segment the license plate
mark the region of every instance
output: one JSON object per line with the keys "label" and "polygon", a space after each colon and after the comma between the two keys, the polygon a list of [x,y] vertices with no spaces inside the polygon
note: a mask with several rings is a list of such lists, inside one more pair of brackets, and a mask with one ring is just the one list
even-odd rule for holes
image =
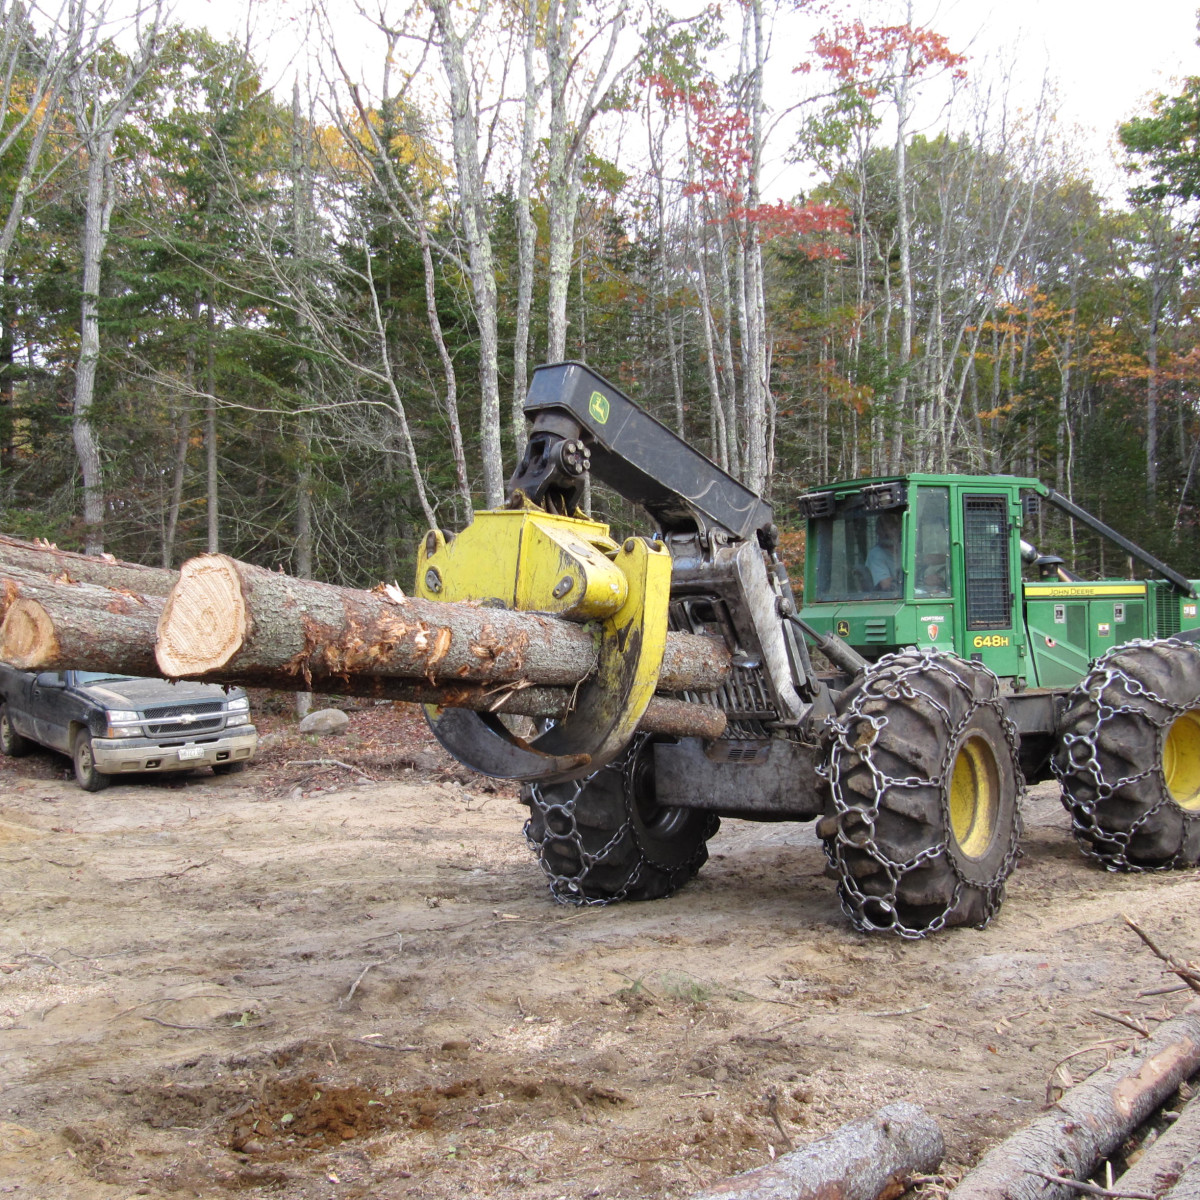
{"label": "license plate", "polygon": [[196,746],[190,747],[183,747],[178,750],[178,758],[181,760],[187,760],[200,759],[204,757],[205,751],[203,747]]}

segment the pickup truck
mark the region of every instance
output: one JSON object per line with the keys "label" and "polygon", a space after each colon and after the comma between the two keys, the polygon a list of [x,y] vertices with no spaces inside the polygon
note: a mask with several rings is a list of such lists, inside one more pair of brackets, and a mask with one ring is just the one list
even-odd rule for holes
{"label": "pickup truck", "polygon": [[251,722],[248,699],[243,689],[213,685],[76,670],[30,673],[0,662],[0,752],[11,757],[29,752],[32,742],[71,756],[78,785],[92,793],[109,785],[118,774],[177,771],[207,765],[220,774],[241,771],[256,751],[257,733]]}

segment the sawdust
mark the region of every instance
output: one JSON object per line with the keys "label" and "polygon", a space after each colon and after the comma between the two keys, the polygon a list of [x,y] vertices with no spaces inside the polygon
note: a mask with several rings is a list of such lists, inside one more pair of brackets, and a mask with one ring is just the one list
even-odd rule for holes
{"label": "sawdust", "polygon": [[[263,1194],[293,1200],[339,1197],[684,1197],[724,1175],[763,1163],[785,1148],[775,1118],[797,1143],[898,1098],[921,1102],[943,1122],[952,1172],[1037,1113],[1056,1062],[1085,1045],[1100,1048],[1068,1064],[1076,1079],[1138,1035],[1092,1011],[1115,1012],[1149,1022],[1182,1007],[1187,995],[1138,996],[1173,982],[1119,918],[1127,911],[1183,959],[1200,958],[1196,875],[1111,876],[1079,856],[1052,787],[1037,788],[1028,803],[1026,847],[1001,915],[987,931],[959,930],[913,945],[855,935],[841,913],[810,826],[725,823],[701,877],[671,901],[580,911],[555,907],[519,833],[524,814],[512,790],[467,774],[431,746],[413,709],[363,706],[329,760],[283,718],[266,718],[264,756],[242,776],[135,780],[90,796],[68,780],[69,764],[49,754],[0,763],[0,1190],[44,1200]],[[336,765],[298,766],[316,759],[370,769],[377,783]]]}

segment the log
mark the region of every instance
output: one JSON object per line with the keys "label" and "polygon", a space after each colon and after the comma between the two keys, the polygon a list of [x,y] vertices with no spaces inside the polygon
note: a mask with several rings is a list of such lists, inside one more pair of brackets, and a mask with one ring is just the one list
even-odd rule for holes
{"label": "log", "polygon": [[1084,1181],[1100,1160],[1111,1155],[1200,1065],[1200,1001],[1169,1020],[1125,1054],[1063,1094],[1052,1110],[993,1148],[953,1191],[954,1200],[1062,1200],[1079,1195],[1072,1187],[1052,1185],[1032,1172],[1041,1172]]}
{"label": "log", "polygon": [[0,577],[6,576],[8,568],[43,574],[69,581],[75,581],[165,598],[179,575],[176,571],[130,563],[111,558],[91,556],[61,550],[54,546],[32,543],[0,535]]}
{"label": "log", "polygon": [[[0,659],[20,669],[36,671],[78,668],[134,675],[159,675],[154,646],[164,599],[121,590],[57,581],[47,576],[0,565],[1,592],[12,600],[0,629]],[[319,676],[309,682],[287,669],[252,673],[210,672],[194,676],[204,681],[283,690],[313,690],[326,693],[435,704],[540,717],[563,718],[571,708],[572,689],[518,684],[431,684],[424,680],[369,675]],[[655,696],[639,727],[645,731],[678,736],[719,737],[725,729],[725,715],[714,707]]]}
{"label": "log", "polygon": [[825,1137],[783,1155],[769,1165],[729,1178],[695,1195],[692,1200],[891,1200],[904,1193],[913,1174],[931,1172],[939,1166],[944,1152],[943,1136],[937,1123],[921,1106],[899,1101],[880,1109],[874,1115],[847,1123]]}
{"label": "log", "polygon": [[[222,555],[207,555],[187,561],[164,607],[158,630],[157,664],[166,677],[196,677],[221,672],[243,677],[283,670],[311,684],[324,677],[391,676],[437,683],[515,683],[573,686],[595,669],[595,639],[585,627],[551,616],[462,603],[449,604],[401,596],[389,588],[370,592],[303,580],[257,568]],[[687,634],[672,634],[659,683],[660,692],[709,691],[723,680],[729,669],[729,654],[721,641]]]}
{"label": "log", "polygon": [[1200,1153],[1197,1153],[1185,1167],[1179,1176],[1178,1181],[1161,1195],[1161,1200],[1200,1200]]}
{"label": "log", "polygon": [[0,631],[0,658],[19,669],[36,671],[80,668],[136,675],[158,675],[153,646],[164,597],[75,582],[68,583],[9,570],[3,577],[3,591],[8,601]]}
{"label": "log", "polygon": [[1116,1189],[1122,1192],[1144,1192],[1159,1196],[1179,1181],[1200,1147],[1200,1104],[1193,1099],[1183,1110],[1179,1118],[1150,1145],[1143,1150],[1140,1157],[1119,1178]]}

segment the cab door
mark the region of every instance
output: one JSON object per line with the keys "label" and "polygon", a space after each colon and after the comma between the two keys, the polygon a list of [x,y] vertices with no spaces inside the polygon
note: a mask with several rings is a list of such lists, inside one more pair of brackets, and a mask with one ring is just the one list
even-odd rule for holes
{"label": "cab door", "polygon": [[961,498],[961,524],[962,586],[958,591],[962,615],[964,658],[981,662],[1002,678],[1020,675],[1024,649],[1023,638],[1017,622],[1014,583],[1018,569],[1015,559],[1017,548],[1010,526],[1010,496],[1006,493],[983,494],[964,491]]}

